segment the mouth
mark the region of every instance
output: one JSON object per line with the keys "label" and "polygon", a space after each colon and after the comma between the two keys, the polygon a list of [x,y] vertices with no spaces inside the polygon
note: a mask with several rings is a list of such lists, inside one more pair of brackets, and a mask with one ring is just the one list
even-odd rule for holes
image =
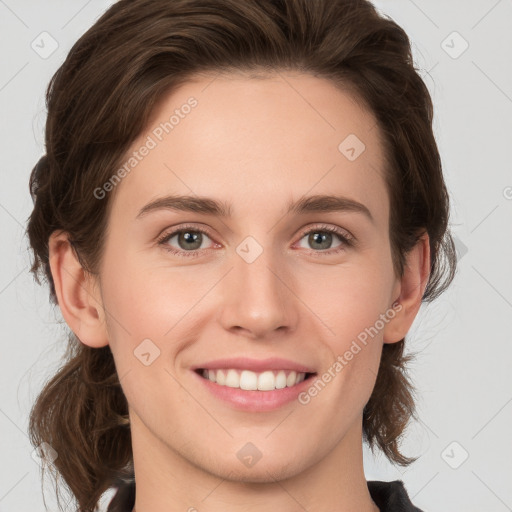
{"label": "mouth", "polygon": [[292,388],[298,385],[304,381],[313,378],[317,372],[297,372],[293,370],[267,370],[260,372],[255,372],[248,370],[230,368],[222,369],[214,369],[198,368],[193,370],[202,378],[218,385],[218,386],[239,389],[247,391],[273,391],[288,388]]}

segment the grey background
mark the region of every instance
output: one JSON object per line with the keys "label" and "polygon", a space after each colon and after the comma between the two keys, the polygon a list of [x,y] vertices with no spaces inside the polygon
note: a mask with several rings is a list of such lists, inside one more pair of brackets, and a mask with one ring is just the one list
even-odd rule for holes
{"label": "grey background", "polygon": [[[420,422],[411,424],[401,446],[406,454],[419,456],[419,460],[407,469],[393,467],[381,455],[374,458],[365,450],[366,479],[403,480],[414,504],[426,511],[502,512],[512,509],[512,444],[509,437],[512,417],[511,335],[512,319],[512,178],[509,149],[512,135],[512,0],[449,1],[380,0],[374,4],[404,28],[412,40],[416,64],[430,89],[435,105],[435,129],[452,203],[451,224],[459,252],[459,272],[450,290],[434,304],[422,307],[409,335],[409,349],[421,352],[409,369],[417,387]],[[48,81],[64,59],[72,44],[112,2],[105,0],[73,1],[0,0],[0,105],[1,111],[0,138],[0,310],[2,331],[0,369],[0,512],[43,510],[39,465],[31,456],[32,449],[26,434],[29,410],[44,381],[55,371],[64,348],[65,327],[58,311],[49,307],[47,289],[34,283],[29,270],[29,256],[23,230],[32,205],[28,189],[29,172],[43,152],[43,133],[45,118],[44,93]],[[49,510],[57,510],[49,479],[45,496]],[[48,56],[53,44],[59,47]]]}

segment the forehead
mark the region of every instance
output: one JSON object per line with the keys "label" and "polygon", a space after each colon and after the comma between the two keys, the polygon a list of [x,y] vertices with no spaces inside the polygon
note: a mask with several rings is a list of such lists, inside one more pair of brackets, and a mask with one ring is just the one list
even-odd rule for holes
{"label": "forehead", "polygon": [[[150,199],[168,194],[182,194],[216,197],[233,205],[233,214],[248,212],[262,206],[283,205],[306,194],[340,193],[371,206],[377,216],[387,218],[387,195],[384,182],[384,156],[380,132],[373,115],[356,102],[352,95],[341,90],[328,80],[309,75],[284,73],[249,78],[241,74],[197,76],[161,99],[154,110],[149,123],[127,152],[125,162],[132,158],[130,169],[115,191],[115,202],[125,210],[140,207]],[[134,152],[140,153],[135,163]]]}

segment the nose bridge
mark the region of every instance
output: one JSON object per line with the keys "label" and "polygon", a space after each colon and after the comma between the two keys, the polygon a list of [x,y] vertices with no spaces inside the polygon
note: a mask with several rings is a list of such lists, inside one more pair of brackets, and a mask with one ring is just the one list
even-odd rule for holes
{"label": "nose bridge", "polygon": [[253,237],[247,237],[236,249],[234,257],[234,267],[228,278],[229,283],[227,293],[222,312],[222,321],[226,329],[240,328],[251,333],[255,336],[262,336],[281,327],[294,328],[296,317],[294,310],[297,306],[293,300],[293,295],[288,288],[290,284],[286,283],[284,264],[276,252],[268,248],[263,248]]}

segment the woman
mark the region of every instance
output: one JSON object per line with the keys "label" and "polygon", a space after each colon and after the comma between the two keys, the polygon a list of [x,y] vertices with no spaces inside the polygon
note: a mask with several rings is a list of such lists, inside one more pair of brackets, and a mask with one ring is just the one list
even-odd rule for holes
{"label": "woman", "polygon": [[409,41],[402,29],[364,0],[119,0],[77,42],[49,85],[47,96],[46,154],[33,170],[30,185],[35,204],[27,229],[35,260],[31,271],[44,276],[70,330],[68,360],[42,391],[31,413],[30,431],[33,445],[52,447],[52,465],[70,489],[80,511],[93,511],[105,490],[119,488],[108,511],[204,510],[417,511],[401,482],[366,482],[363,471],[362,442],[381,449],[390,461],[405,466],[415,460],[400,453],[399,440],[414,412],[413,386],[405,373],[404,339],[423,301],[433,300],[450,284],[455,272],[455,251],[448,227],[449,202],[432,127],[432,104],[427,88],[413,67]]}

